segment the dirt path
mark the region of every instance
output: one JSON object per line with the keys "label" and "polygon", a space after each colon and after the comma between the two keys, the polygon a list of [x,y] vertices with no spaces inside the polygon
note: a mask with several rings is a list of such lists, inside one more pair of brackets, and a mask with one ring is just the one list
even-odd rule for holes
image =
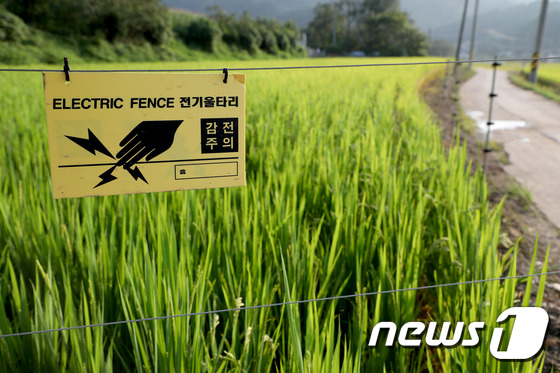
{"label": "dirt path", "polygon": [[[497,124],[491,128],[491,140],[504,144],[504,149],[509,157],[509,164],[504,166],[505,170],[530,191],[536,205],[556,227],[560,228],[560,105],[533,92],[521,89],[509,82],[506,71],[498,71],[495,90],[498,95],[494,101],[493,120]],[[492,69],[479,69],[476,75],[463,85],[460,92],[462,107],[466,113],[478,118],[484,125],[488,118],[489,100],[488,96],[492,82]],[[498,128],[521,126],[513,129],[500,129]]]}
{"label": "dirt path", "polygon": [[[534,246],[538,236],[537,271],[541,271],[546,250],[550,245],[549,271],[560,270],[560,193],[554,193],[560,186],[560,104],[549,101],[531,92],[520,89],[510,83],[505,72],[500,72],[496,84],[498,96],[494,102],[492,140],[503,144],[504,150],[508,155],[509,161],[504,165],[502,152],[489,153],[488,162],[488,197],[491,205],[495,206],[506,197],[502,210],[502,234],[511,242],[498,245],[499,252],[505,253],[509,247],[519,240],[519,254],[517,258],[517,274],[528,273]],[[484,132],[469,134],[466,130],[461,133],[462,140],[466,140],[467,151],[474,168],[482,167],[482,151],[480,145],[485,138],[489,104],[489,94],[492,82],[492,69],[480,69],[475,76],[468,80],[461,88],[460,103],[464,111],[476,118]],[[549,331],[545,344],[548,351],[544,371],[560,369],[560,275],[547,275],[543,306],[550,315]],[[451,147],[456,142],[457,104],[451,93],[442,97],[443,80],[435,80],[422,89],[423,98],[441,124],[443,143]],[[515,185],[514,179],[531,191],[533,203],[511,193],[510,188]],[[533,283],[532,292],[534,297],[536,288]],[[498,129],[516,127],[516,129]],[[521,284],[519,290],[524,290]]]}

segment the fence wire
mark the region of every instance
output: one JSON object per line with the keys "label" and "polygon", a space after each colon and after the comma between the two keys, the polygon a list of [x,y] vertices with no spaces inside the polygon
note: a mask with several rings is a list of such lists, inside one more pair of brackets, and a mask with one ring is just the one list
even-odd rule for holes
{"label": "fence wire", "polygon": [[[313,69],[338,68],[382,67],[397,66],[432,65],[462,64],[465,63],[486,63],[498,61],[503,62],[516,62],[546,60],[560,60],[560,56],[545,57],[533,58],[529,57],[525,58],[521,57],[516,58],[494,59],[463,60],[455,61],[428,61],[406,62],[382,63],[356,64],[331,65],[287,66],[265,67],[250,67],[228,68],[228,71],[257,71],[280,70]],[[71,72],[86,72],[90,73],[113,72],[222,72],[224,68],[203,68],[199,69],[123,69],[83,70],[71,70]],[[0,68],[0,72],[64,72],[64,69],[36,69],[14,68]]]}
{"label": "fence wire", "polygon": [[132,323],[161,320],[186,317],[206,315],[238,311],[242,311],[281,306],[310,303],[314,302],[353,298],[367,296],[379,295],[395,293],[418,290],[422,290],[446,287],[473,284],[496,281],[542,276],[556,274],[560,274],[560,270],[542,273],[494,278],[442,284],[430,285],[418,287],[406,288],[363,293],[302,300],[243,307],[195,312],[182,314],[160,316],[147,318],[117,321],[94,324],[76,326],[59,328],[0,335],[0,338],[22,336],[47,333],[89,328],[109,326]]}

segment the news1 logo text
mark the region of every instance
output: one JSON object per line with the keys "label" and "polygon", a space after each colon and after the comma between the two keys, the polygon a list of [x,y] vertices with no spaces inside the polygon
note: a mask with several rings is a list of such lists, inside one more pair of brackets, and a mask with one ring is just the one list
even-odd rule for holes
{"label": "news1 logo text", "polygon": [[[492,355],[499,360],[524,360],[533,358],[541,349],[543,345],[549,321],[549,317],[546,311],[539,307],[512,307],[502,312],[495,321],[499,325],[505,323],[509,318],[514,318],[514,324],[508,340],[504,334],[504,328],[496,326],[493,330],[489,348]],[[451,322],[443,322],[439,336],[436,337],[437,322],[430,322],[427,327],[423,322],[413,321],[405,323],[399,330],[394,322],[381,322],[375,325],[372,331],[368,345],[374,347],[378,345],[380,332],[386,329],[387,335],[385,346],[394,346],[396,338],[399,345],[405,347],[419,347],[423,341],[430,347],[446,347],[450,348],[459,346],[468,347],[476,347],[481,343],[480,334],[485,328],[485,323],[481,321],[472,322],[465,328],[465,322],[457,322],[452,337],[450,335]],[[506,346],[501,346],[504,340],[508,341]]]}

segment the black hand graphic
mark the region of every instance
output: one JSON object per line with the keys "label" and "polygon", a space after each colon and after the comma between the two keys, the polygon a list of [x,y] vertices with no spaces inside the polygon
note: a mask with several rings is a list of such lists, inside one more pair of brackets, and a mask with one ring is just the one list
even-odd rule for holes
{"label": "black hand graphic", "polygon": [[175,134],[182,120],[168,120],[166,121],[144,121],[137,125],[119,144],[122,148],[117,154],[118,161],[113,167],[103,173],[99,176],[102,180],[93,188],[95,188],[117,179],[112,173],[116,167],[121,166],[130,173],[135,180],[141,179],[145,182],[148,183],[138,167],[131,168],[144,157],[148,161],[161,154],[170,148],[173,143]]}
{"label": "black hand graphic", "polygon": [[170,148],[173,143],[175,134],[179,126],[184,121],[180,120],[169,120],[167,121],[144,121],[137,125],[119,144],[122,148],[117,154],[118,161],[116,166],[123,166],[124,169],[129,169],[144,157],[149,161]]}

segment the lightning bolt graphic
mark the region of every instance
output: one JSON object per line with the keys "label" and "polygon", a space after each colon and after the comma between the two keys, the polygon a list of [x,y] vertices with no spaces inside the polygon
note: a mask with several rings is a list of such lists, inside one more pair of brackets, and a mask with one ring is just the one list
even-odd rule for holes
{"label": "lightning bolt graphic", "polygon": [[125,168],[135,180],[141,179],[147,184],[149,184],[137,166],[133,169],[129,167],[125,167]]}
{"label": "lightning bolt graphic", "polygon": [[96,155],[96,150],[101,153],[106,155],[114,159],[115,158],[109,151],[93,133],[88,128],[88,138],[81,138],[70,136],[64,135],[66,137],[94,155]]}
{"label": "lightning bolt graphic", "polygon": [[106,171],[100,175],[98,176],[103,180],[97,184],[94,188],[94,189],[100,186],[110,182],[117,179],[118,178],[111,174],[115,169],[117,167],[116,165]]}

